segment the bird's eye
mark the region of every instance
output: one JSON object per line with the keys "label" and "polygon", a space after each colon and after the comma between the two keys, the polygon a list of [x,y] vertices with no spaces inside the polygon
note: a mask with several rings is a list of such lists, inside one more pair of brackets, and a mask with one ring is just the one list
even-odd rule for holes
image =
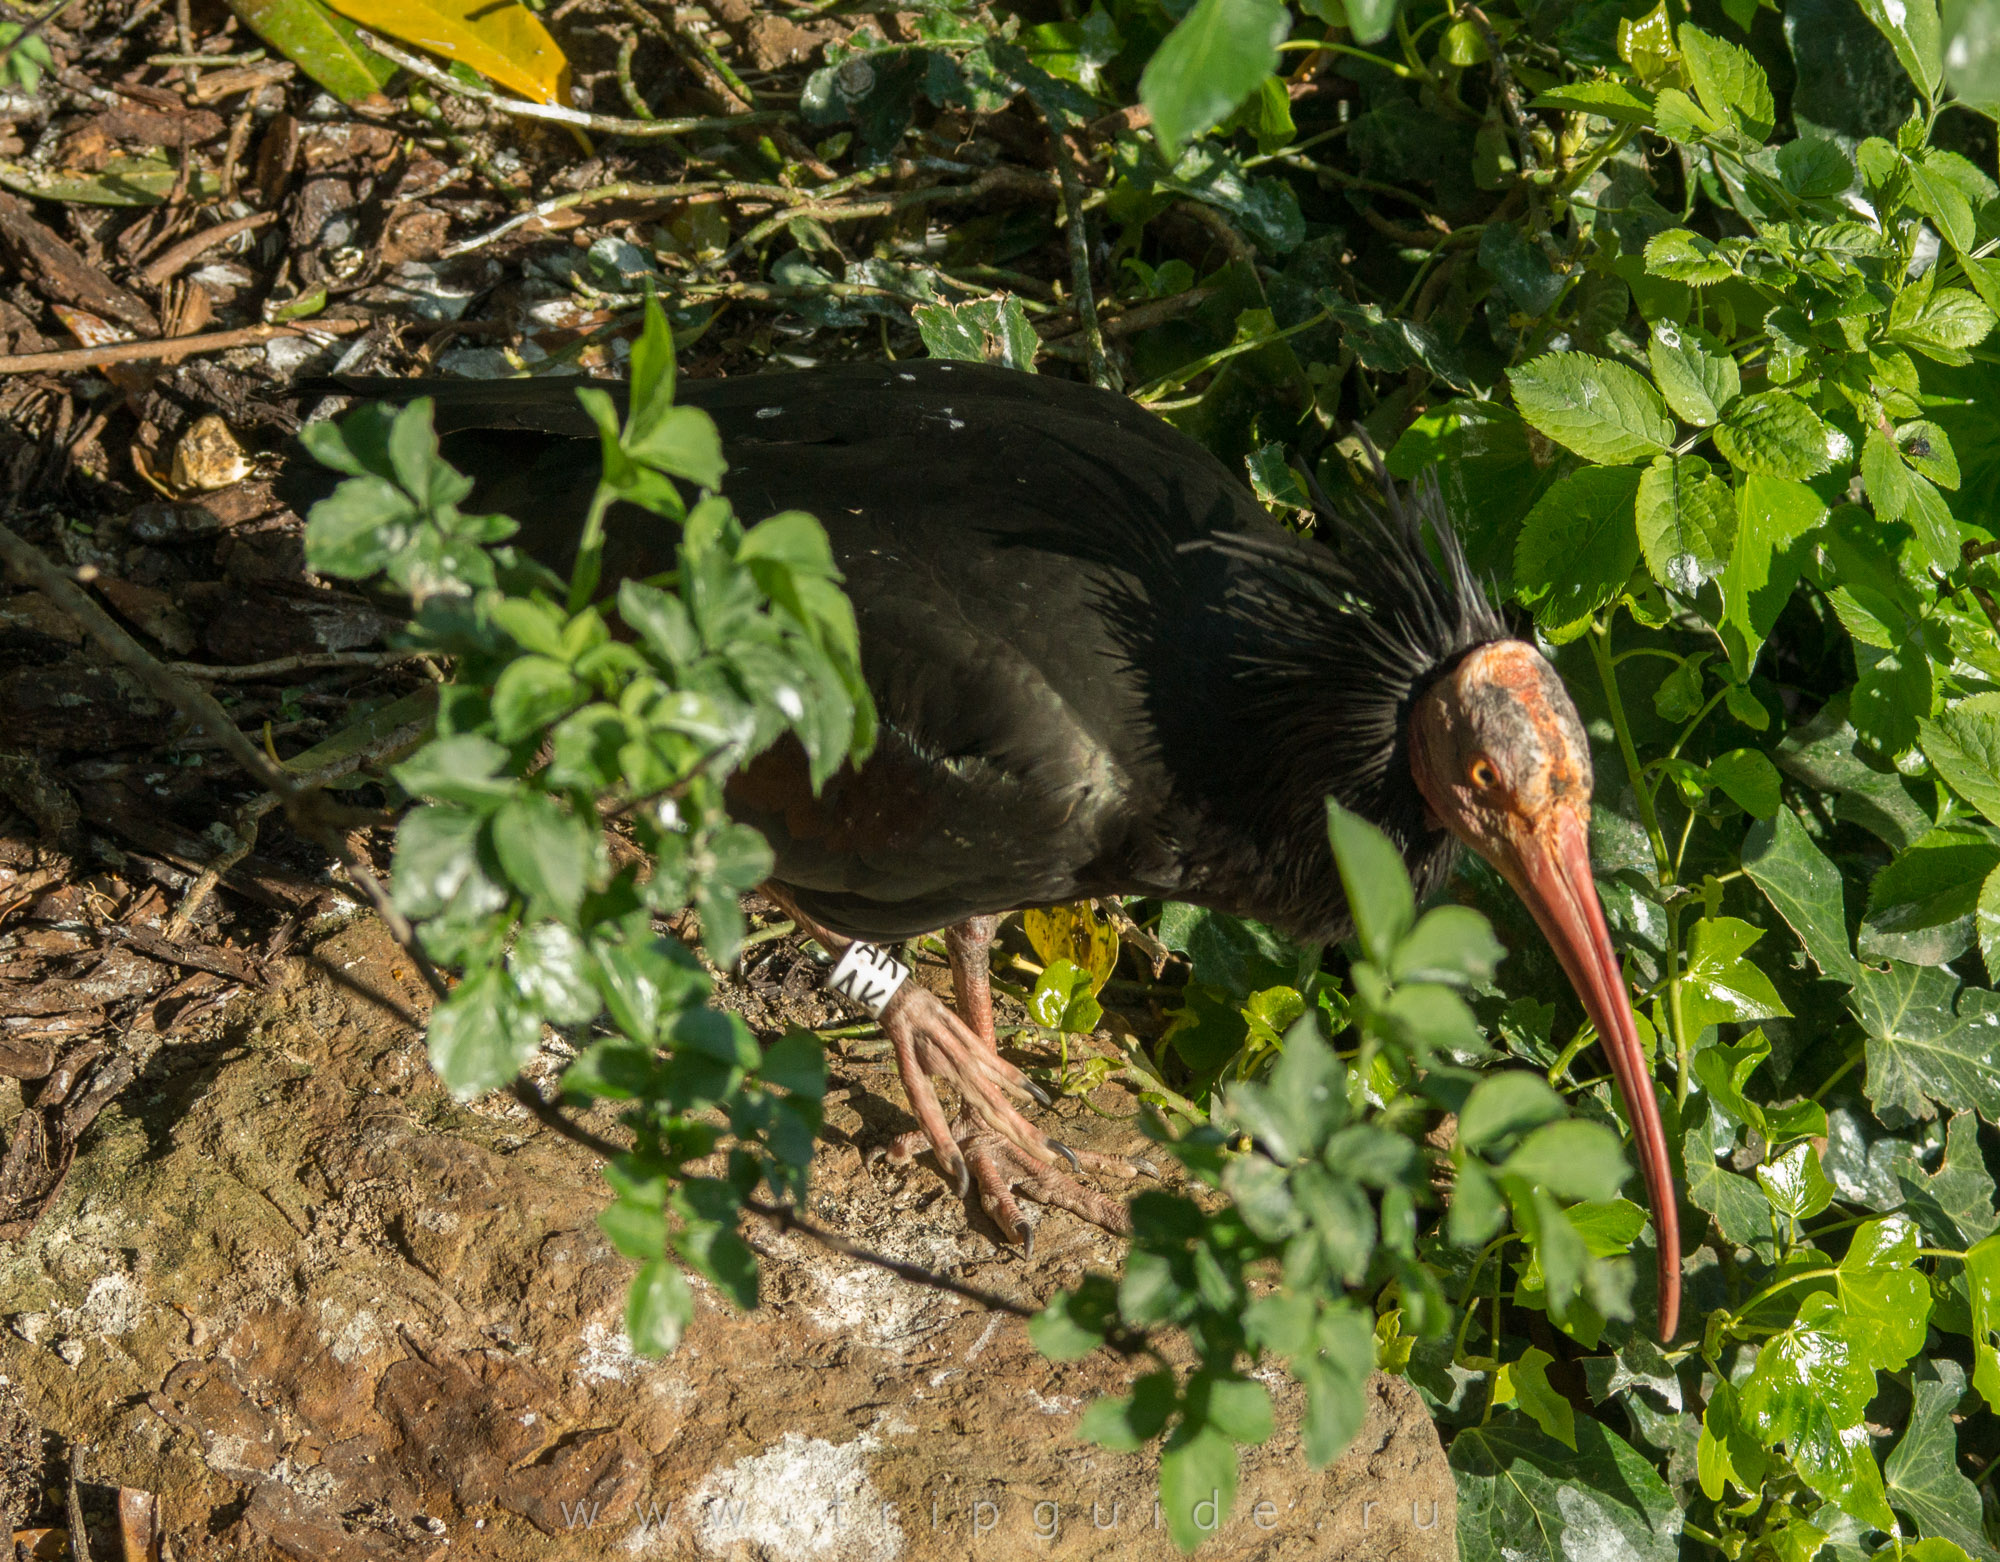
{"label": "bird's eye", "polygon": [[1500,783],[1497,771],[1491,762],[1483,756],[1473,760],[1469,768],[1469,777],[1473,785],[1483,790],[1493,789]]}

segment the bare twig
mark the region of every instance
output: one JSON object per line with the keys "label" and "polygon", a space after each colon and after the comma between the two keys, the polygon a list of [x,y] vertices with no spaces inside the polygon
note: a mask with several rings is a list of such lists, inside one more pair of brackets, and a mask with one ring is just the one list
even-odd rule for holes
{"label": "bare twig", "polygon": [[660,202],[685,201],[691,204],[727,200],[796,204],[819,200],[884,179],[894,171],[892,165],[880,165],[823,186],[801,190],[786,186],[740,181],[692,181],[667,185],[654,185],[624,181],[553,197],[522,211],[484,233],[444,248],[442,258],[453,258],[483,247],[528,223],[574,207],[604,201]]}
{"label": "bare twig", "polygon": [[139,274],[142,281],[154,286],[163,284],[207,251],[223,244],[239,235],[264,227],[277,220],[276,212],[258,212],[212,226],[173,246],[147,265]]}
{"label": "bare twig", "polygon": [[1106,357],[1094,291],[1081,179],[1075,166],[1076,155],[1066,131],[1065,115],[1044,109],[1066,215],[1067,236],[1075,303],[1081,328],[1088,374],[1093,385],[1109,389],[1121,388]]}
{"label": "bare twig", "polygon": [[647,120],[597,114],[513,98],[460,80],[360,27],[356,35],[370,48],[429,83],[455,95],[479,101],[511,115],[617,135],[634,140],[653,140],[775,122],[785,116],[776,110],[719,117]]}
{"label": "bare twig", "polygon": [[420,649],[370,652],[366,651],[303,653],[258,663],[220,666],[188,662],[167,663],[171,671],[188,678],[206,681],[256,681],[283,676],[298,672],[348,667],[378,667],[396,665],[434,655],[431,651]]}
{"label": "bare twig", "polygon": [[190,355],[217,352],[258,345],[280,337],[307,335],[345,335],[365,330],[374,322],[350,318],[333,318],[316,321],[262,325],[177,338],[116,343],[98,347],[0,357],[0,374],[73,372],[124,363],[156,361],[172,363]]}

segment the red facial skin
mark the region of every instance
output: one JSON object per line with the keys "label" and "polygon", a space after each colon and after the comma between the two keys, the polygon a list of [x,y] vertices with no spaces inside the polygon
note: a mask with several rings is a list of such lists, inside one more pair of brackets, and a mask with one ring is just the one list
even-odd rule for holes
{"label": "red facial skin", "polygon": [[1526,903],[1557,955],[1603,1044],[1629,1118],[1659,1245],[1659,1338],[1669,1342],[1677,1330],[1680,1274],[1678,1208],[1665,1137],[1621,970],[1594,885],[1587,840],[1592,776],[1587,742],[1573,704],[1548,661],[1523,641],[1500,641],[1473,650],[1418,701],[1410,720],[1411,763],[1418,786],[1438,822],[1494,866]]}

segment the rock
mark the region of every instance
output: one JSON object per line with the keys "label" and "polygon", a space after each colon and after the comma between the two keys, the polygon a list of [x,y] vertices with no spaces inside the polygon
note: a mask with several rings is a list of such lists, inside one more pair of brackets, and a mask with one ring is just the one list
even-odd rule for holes
{"label": "rock", "polygon": [[[158,1493],[164,1533],[181,1562],[386,1562],[781,1558],[823,1562],[1176,1557],[1154,1515],[1158,1452],[1110,1453],[1073,1436],[1086,1404],[1129,1385],[1136,1368],[1108,1354],[1057,1364],[1036,1353],[1020,1321],[893,1278],[792,1235],[751,1227],[763,1268],[763,1306],[743,1315],[697,1279],[697,1314],[674,1356],[639,1360],[621,1330],[630,1266],[595,1224],[608,1195],[591,1155],[543,1128],[508,1096],[456,1105],[430,1072],[414,1027],[426,1002],[421,982],[370,918],[300,943],[279,985],[245,992],[168,1043],[86,1138],[57,1201],[28,1238],[0,1251],[0,1368],[34,1422],[91,1449],[91,1479]],[[1301,1391],[1282,1373],[1269,1373],[1279,1432],[1245,1457],[1238,1499],[1202,1558],[1341,1558],[1345,1562],[1442,1562],[1455,1555],[1453,1479],[1417,1393],[1400,1378],[1373,1378],[1364,1429],[1343,1459],[1315,1473],[1300,1454]],[[900,1170],[864,1164],[860,1149],[909,1124],[889,1059],[832,1057],[828,1137],[815,1168],[810,1214],[860,1243],[1029,1301],[1119,1262],[1120,1243],[1058,1211],[1045,1215],[1031,1264],[946,1190],[925,1161]],[[1126,1130],[1064,1102],[1063,1137],[1104,1151],[1130,1149]],[[61,1337],[67,1365],[26,1337]],[[783,989],[770,981],[744,1001],[774,1004]],[[1130,1112],[1114,1086],[1096,1104]]]}

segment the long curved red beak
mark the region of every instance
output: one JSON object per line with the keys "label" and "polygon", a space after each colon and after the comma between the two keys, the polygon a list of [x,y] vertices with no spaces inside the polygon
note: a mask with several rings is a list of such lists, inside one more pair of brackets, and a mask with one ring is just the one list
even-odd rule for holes
{"label": "long curved red beak", "polygon": [[1641,1172],[1647,1190],[1658,1247],[1659,1336],[1669,1342],[1677,1331],[1680,1284],[1678,1208],[1663,1127],[1654,1096],[1653,1081],[1638,1036],[1622,973],[1595,888],[1584,822],[1577,809],[1557,804],[1514,837],[1519,875],[1507,874],[1548,939],[1599,1034],[1633,1128]]}

